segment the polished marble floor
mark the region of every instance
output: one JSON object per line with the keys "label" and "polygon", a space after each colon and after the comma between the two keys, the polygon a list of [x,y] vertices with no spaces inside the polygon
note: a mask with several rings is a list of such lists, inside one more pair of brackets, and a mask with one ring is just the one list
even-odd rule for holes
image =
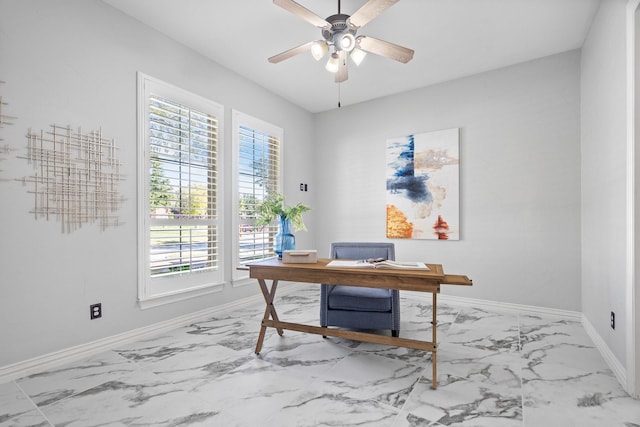
{"label": "polished marble floor", "polygon": [[[283,338],[269,330],[260,356],[253,354],[263,308],[256,304],[90,357],[82,361],[0,385],[0,426],[296,426],[541,426],[640,426],[640,402],[629,397],[623,390],[579,322],[558,318],[499,313],[476,308],[439,304],[438,390],[431,390],[431,356],[424,352],[285,331]],[[319,291],[316,285],[300,285],[295,292],[277,297],[276,304],[281,320],[317,324]],[[402,337],[431,338],[431,305],[426,300],[402,296]]]}

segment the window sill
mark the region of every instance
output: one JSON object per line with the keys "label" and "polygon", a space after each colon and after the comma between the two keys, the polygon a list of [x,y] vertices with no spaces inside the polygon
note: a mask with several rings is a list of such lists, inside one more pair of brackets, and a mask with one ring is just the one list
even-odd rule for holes
{"label": "window sill", "polygon": [[220,283],[218,284],[208,285],[204,287],[201,287],[180,292],[167,293],[138,300],[139,306],[143,310],[188,299],[197,297],[213,293],[220,292],[224,289],[224,283]]}

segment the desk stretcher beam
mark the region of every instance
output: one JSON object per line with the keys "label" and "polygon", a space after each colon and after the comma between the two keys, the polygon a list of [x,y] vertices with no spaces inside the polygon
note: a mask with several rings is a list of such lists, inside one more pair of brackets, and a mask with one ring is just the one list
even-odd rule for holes
{"label": "desk stretcher beam", "polygon": [[326,336],[331,336],[354,340],[416,349],[431,352],[436,351],[436,345],[431,342],[374,334],[355,331],[329,328],[293,323],[283,322],[271,320],[263,320],[262,327],[269,327],[278,328],[300,332],[315,334]]}

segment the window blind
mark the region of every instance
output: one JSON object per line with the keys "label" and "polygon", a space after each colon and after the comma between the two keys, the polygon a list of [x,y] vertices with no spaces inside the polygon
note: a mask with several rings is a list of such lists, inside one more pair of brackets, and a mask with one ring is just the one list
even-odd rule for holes
{"label": "window blind", "polygon": [[239,210],[239,264],[243,265],[256,260],[272,257],[274,237],[277,231],[277,225],[273,224],[258,228],[254,224],[257,214],[258,206],[272,193],[279,190],[279,186],[281,170],[280,147],[280,139],[272,134],[242,125],[238,128],[239,135],[238,160],[238,188],[240,205]]}
{"label": "window blind", "polygon": [[150,161],[149,182],[150,248],[150,276],[155,277],[218,269],[218,232],[216,224],[217,210],[217,159],[218,125],[216,117],[162,97],[152,95],[149,99],[149,155]]}

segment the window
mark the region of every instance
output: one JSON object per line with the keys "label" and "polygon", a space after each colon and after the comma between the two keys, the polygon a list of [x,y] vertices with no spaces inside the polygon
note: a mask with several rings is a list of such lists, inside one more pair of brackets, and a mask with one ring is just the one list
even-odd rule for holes
{"label": "window", "polygon": [[139,190],[139,297],[142,306],[149,306],[210,292],[223,283],[221,228],[219,221],[220,203],[222,196],[219,183],[221,172],[218,156],[223,110],[220,105],[145,75],[139,73]]}
{"label": "window", "polygon": [[[271,225],[259,228],[253,225],[256,218],[256,208],[269,194],[275,191],[281,191],[281,163],[282,129],[234,110],[233,115],[233,135],[235,166],[234,177],[235,181],[237,214],[235,218],[235,265],[242,266],[250,262],[275,256],[273,249],[274,237],[277,231],[277,225]],[[236,278],[243,277],[243,274],[236,274]]]}

